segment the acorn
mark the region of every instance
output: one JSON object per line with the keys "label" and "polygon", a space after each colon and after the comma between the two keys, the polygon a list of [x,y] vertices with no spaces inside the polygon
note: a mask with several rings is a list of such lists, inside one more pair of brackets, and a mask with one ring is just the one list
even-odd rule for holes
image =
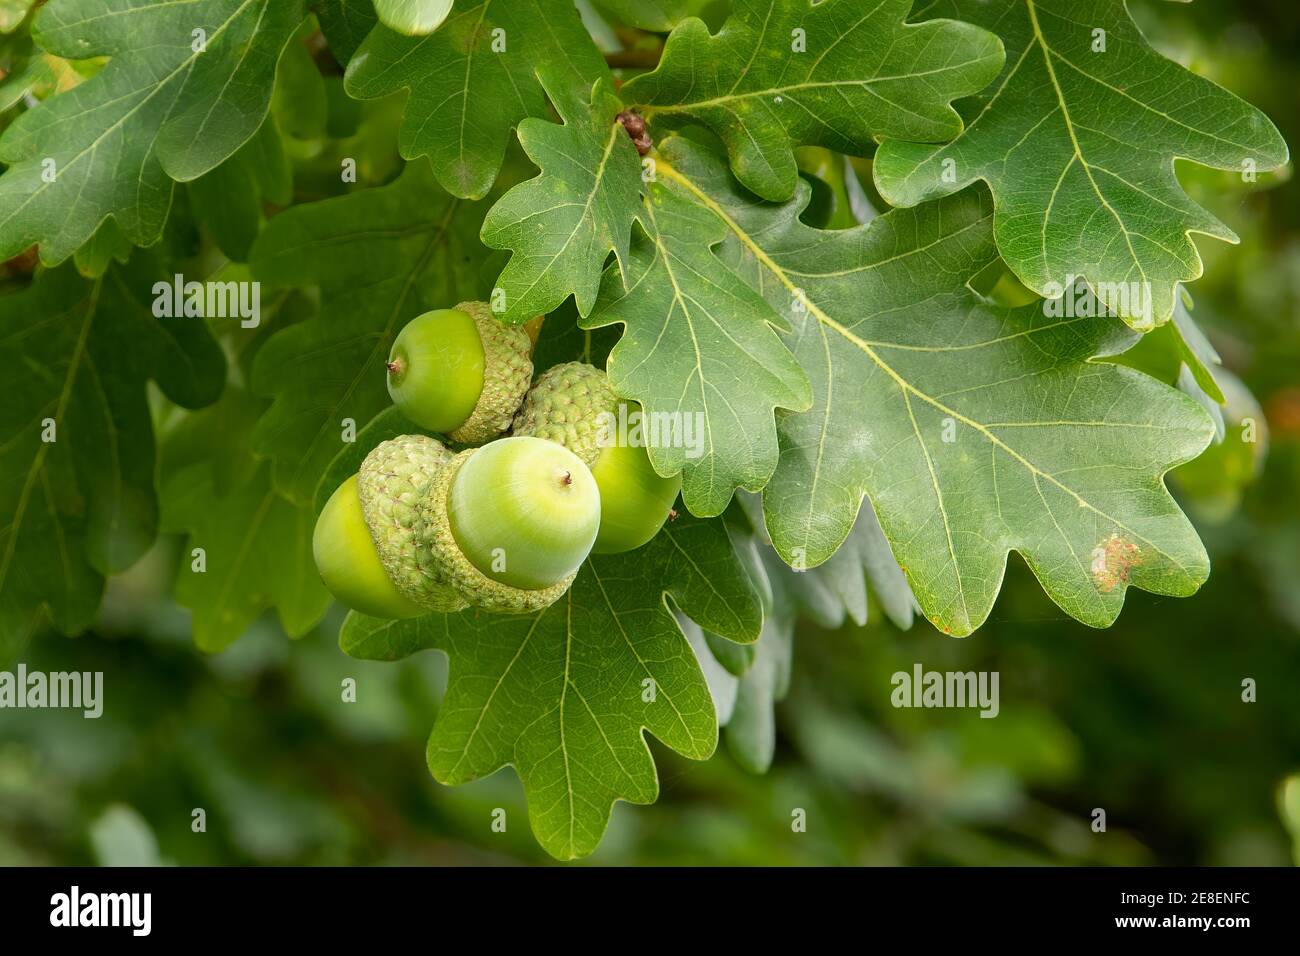
{"label": "acorn", "polygon": [[619,422],[639,420],[641,409],[637,403],[621,400],[610,386],[605,372],[586,363],[574,362],[555,366],[543,374],[529,391],[513,425],[512,435],[544,438],[568,448],[590,468],[600,492],[601,509],[600,528],[593,550],[599,553],[618,553],[641,547],[657,534],[671,513],[681,487],[681,476],[663,477],[655,471],[644,445],[621,441],[616,427]]}
{"label": "acorn", "polygon": [[324,584],[339,602],[363,614],[387,618],[409,618],[436,611],[455,611],[467,606],[465,600],[439,579],[423,575],[415,558],[415,505],[436,472],[449,461],[453,455],[436,440],[423,436],[402,436],[378,445],[365,459],[359,471],[334,492],[319,516],[313,533],[313,555]]}
{"label": "acorn", "polygon": [[502,613],[527,613],[549,606],[568,589],[596,540],[601,518],[600,493],[595,477],[581,459],[558,444],[531,437],[508,437],[458,454],[437,473],[419,503],[417,559],[426,575],[439,577],[471,605]]}
{"label": "acorn", "polygon": [[600,519],[600,498],[595,479],[582,461],[561,446],[534,438],[509,438],[455,454],[428,436],[410,435],[383,442],[368,454],[358,473],[337,489],[320,515],[313,536],[313,552],[323,581],[338,601],[368,616],[406,618],[433,612],[453,612],[472,605],[490,611],[523,613],[547,607],[566,591],[595,542]]}
{"label": "acorn", "polygon": [[408,322],[395,339],[387,363],[387,388],[394,403],[408,419],[424,428],[447,436],[459,444],[473,445],[488,441],[507,431],[531,380],[533,368],[530,357],[532,341],[525,329],[497,322],[486,302],[462,302],[454,308],[429,311]]}

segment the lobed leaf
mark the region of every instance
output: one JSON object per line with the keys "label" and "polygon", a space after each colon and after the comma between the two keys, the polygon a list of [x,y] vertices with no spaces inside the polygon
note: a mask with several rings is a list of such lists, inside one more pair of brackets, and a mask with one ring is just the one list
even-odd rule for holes
{"label": "lobed leaf", "polygon": [[501,167],[512,129],[527,117],[547,118],[546,100],[535,71],[544,64],[560,83],[585,90],[609,72],[570,0],[472,0],[459,5],[436,32],[425,37],[407,37],[379,25],[367,36],[348,63],[345,86],[350,95],[367,100],[404,90],[409,92],[399,143],[402,156],[411,159],[428,155],[440,184],[455,196],[479,199],[488,193]]}
{"label": "lobed leaf", "polygon": [[1213,425],[1197,403],[1142,373],[1092,359],[1121,351],[1134,338],[1115,318],[1052,318],[1037,304],[1014,310],[989,306],[973,294],[966,281],[995,260],[990,200],[977,190],[911,210],[897,210],[856,229],[822,233],[798,221],[808,189],[780,207],[756,202],[708,153],[682,140],[664,144],[658,174],[689,193],[731,231],[737,267],[793,318],[792,349],[812,380],[815,404],[807,414],[781,416],[781,463],[764,493],[765,521],[783,559],[810,567],[825,561],[844,541],[866,492],[920,606],[936,626],[960,636],[985,620],[999,589],[1009,550],[1020,551],[1051,598],[1069,614],[1092,626],[1108,626],[1118,614],[1128,584],[1161,594],[1184,596],[1196,591],[1209,572],[1204,547],[1161,481],[1167,470],[1200,454],[1212,437]]}
{"label": "lobed leaf", "polygon": [[151,304],[152,285],[170,276],[152,257],[138,256],[126,266],[113,266],[96,282],[85,282],[70,265],[40,274],[29,289],[0,298],[0,345],[16,359],[0,381],[0,636],[30,635],[46,614],[57,631],[73,635],[90,626],[97,611],[105,577],[131,566],[153,543],[158,528],[158,506],[154,489],[155,445],[145,383],[153,379],[173,402],[193,408],[216,400],[225,377],[225,362],[201,319],[154,317]]}
{"label": "lobed leaf", "polygon": [[471,611],[402,621],[383,621],[350,614],[339,637],[343,650],[356,658],[393,660],[429,647],[444,650],[450,659],[448,689],[428,746],[431,773],[443,784],[460,784],[513,764],[526,790],[532,829],[545,849],[557,858],[570,859],[590,853],[599,842],[616,799],[645,804],[656,800],[659,782],[643,731],[692,760],[709,758],[716,746],[717,722],[708,686],[667,599],[703,626],[734,641],[755,641],[763,619],[759,599],[721,524],[684,515],[646,546],[628,554],[594,556],[584,565],[570,591],[546,611],[525,617]]}
{"label": "lobed leaf", "polygon": [[539,176],[512,188],[488,212],[482,228],[484,245],[513,252],[496,285],[505,297],[506,308],[499,318],[507,322],[522,322],[555,309],[572,293],[581,315],[590,312],[600,287],[602,266],[612,250],[620,266],[627,258],[633,220],[639,211],[640,163],[634,146],[617,117],[623,107],[607,82],[597,83],[588,103],[558,83],[550,90],[564,126],[529,117],[520,124],[518,134],[524,152],[542,170]]}
{"label": "lobed leaf", "polygon": [[1227,226],[1187,197],[1174,174],[1175,158],[1226,170],[1273,169],[1286,163],[1289,151],[1276,128],[1261,112],[1212,82],[1157,54],[1130,18],[1124,0],[939,0],[928,9],[997,30],[1007,48],[1007,66],[995,83],[964,106],[967,128],[950,143],[933,147],[898,136],[882,144],[873,167],[877,187],[888,202],[909,207],[984,180],[994,194],[996,240],[1003,258],[1027,286],[1042,295],[1060,296],[1077,275],[1085,278],[1106,304],[1141,331],[1166,321],[1173,315],[1177,284],[1199,278],[1203,264],[1190,234],[1199,233],[1235,243],[1237,238]]}
{"label": "lobed leaf", "polygon": [[789,325],[713,251],[729,235],[724,223],[673,184],[656,181],[645,184],[640,222],[643,226],[621,271],[616,263],[607,268],[597,306],[580,324],[589,330],[619,323],[625,328],[605,367],[616,392],[639,402],[650,419],[668,423],[660,439],[646,445],[654,467],[661,474],[683,473],[683,498],[690,511],[702,515],[720,515],[738,487],[754,491],[763,488],[777,466],[778,450],[774,409],[807,409],[812,398],[807,379],[776,331]]}
{"label": "lobed leaf", "polygon": [[220,164],[255,134],[267,114],[278,57],[305,14],[303,0],[193,0],[184,4],[131,0],[54,0],[38,12],[32,35],[47,52],[74,60],[106,55],[110,62],[92,78],[24,113],[0,136],[0,160],[9,165],[0,178],[0,260],[39,243],[43,262],[55,265],[70,257],[110,216],[133,245],[147,246],[159,239],[171,205],[174,180],[191,181]]}
{"label": "lobed leaf", "polygon": [[860,156],[882,137],[928,142],[948,141],[963,129],[950,101],[978,92],[1003,69],[1003,48],[996,35],[968,24],[948,21],[906,22],[912,0],[821,0],[735,0],[730,17],[715,36],[700,19],[690,18],[673,30],[656,71],[630,79],[621,94],[655,124],[673,128],[692,122],[705,123],[724,140],[738,179],[763,199],[785,200],[794,192],[798,174],[793,148],[802,143]]}
{"label": "lobed leaf", "polygon": [[[188,535],[174,587],[175,601],[192,612],[191,628],[197,648],[207,652],[220,652],[242,636],[264,611],[274,607],[289,637],[303,637],[321,618],[332,600],[320,579],[311,553],[315,515],[309,506],[294,504],[273,488],[270,464],[261,464],[250,479],[220,494],[214,485],[211,468],[206,462],[178,472],[164,488],[168,529]],[[194,549],[202,549],[203,568],[196,570]]]}

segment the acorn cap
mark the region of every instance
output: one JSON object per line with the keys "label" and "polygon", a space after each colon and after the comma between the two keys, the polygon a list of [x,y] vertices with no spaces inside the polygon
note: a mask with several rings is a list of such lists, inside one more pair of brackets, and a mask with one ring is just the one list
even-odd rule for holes
{"label": "acorn cap", "polygon": [[465,608],[466,602],[443,579],[418,560],[417,505],[433,478],[452,459],[452,453],[434,439],[420,435],[404,435],[381,443],[367,455],[359,471],[358,491],[364,516],[384,568],[399,591],[410,600],[431,611],[452,612]]}
{"label": "acorn cap", "polygon": [[529,386],[533,371],[531,357],[532,339],[523,328],[504,324],[496,319],[486,302],[462,302],[454,307],[472,317],[477,327],[484,350],[484,382],[476,404],[469,418],[447,436],[460,444],[477,445],[497,437],[508,429]]}
{"label": "acorn cap", "polygon": [[601,452],[601,413],[617,415],[620,400],[610,385],[605,371],[581,362],[572,362],[555,366],[543,373],[528,393],[516,417],[512,434],[539,437],[558,443],[572,452],[590,467],[594,466]]}
{"label": "acorn cap", "polygon": [[488,578],[463,554],[453,535],[448,510],[448,496],[458,470],[477,449],[469,449],[458,454],[436,470],[428,486],[417,502],[416,536],[419,545],[413,550],[427,577],[441,576],[466,603],[497,613],[532,613],[551,605],[566,592],[576,577],[577,571],[549,587],[535,590],[517,588]]}

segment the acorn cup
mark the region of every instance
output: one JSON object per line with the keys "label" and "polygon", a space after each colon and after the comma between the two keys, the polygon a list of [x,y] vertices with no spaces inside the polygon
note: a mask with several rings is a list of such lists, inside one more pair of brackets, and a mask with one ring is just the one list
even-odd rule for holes
{"label": "acorn cup", "polygon": [[416,559],[415,505],[432,478],[453,456],[436,440],[423,436],[401,436],[376,446],[364,460],[358,474],[347,480],[331,497],[318,518],[313,535],[313,553],[324,584],[337,600],[360,613],[387,618],[409,618],[436,611],[457,611],[467,604],[457,593],[437,579],[424,576]]}
{"label": "acorn cup", "polygon": [[387,386],[391,399],[407,418],[424,428],[445,435],[459,444],[478,445],[507,431],[532,378],[531,337],[525,329],[500,323],[485,302],[462,302],[454,308],[429,311],[410,321],[396,336],[387,364]]}
{"label": "acorn cup", "polygon": [[568,589],[596,539],[600,516],[600,494],[593,475],[582,461],[562,447],[539,439],[508,438],[454,455],[435,440],[424,436],[401,436],[378,445],[365,459],[359,472],[338,489],[321,512],[313,537],[313,552],[324,583],[338,601],[362,613],[385,618],[406,618],[434,612],[452,612],[471,606],[502,613],[527,613],[549,606]]}
{"label": "acorn cup", "polygon": [[618,553],[641,547],[657,534],[671,513],[681,487],[681,476],[664,477],[655,472],[645,447],[608,440],[612,422],[619,421],[620,406],[624,407],[623,421],[641,413],[639,404],[622,401],[610,386],[605,372],[586,363],[576,362],[557,365],[543,374],[529,391],[513,425],[512,435],[544,438],[568,448],[589,467],[599,489],[601,506],[600,529],[593,548],[596,553]]}

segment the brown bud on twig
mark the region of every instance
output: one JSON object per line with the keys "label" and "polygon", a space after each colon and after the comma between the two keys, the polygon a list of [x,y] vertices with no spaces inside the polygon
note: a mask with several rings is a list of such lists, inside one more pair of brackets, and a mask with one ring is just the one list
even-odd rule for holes
{"label": "brown bud on twig", "polygon": [[646,127],[645,119],[634,111],[626,110],[618,114],[617,118],[628,134],[639,154],[643,156],[649,153],[653,144]]}

